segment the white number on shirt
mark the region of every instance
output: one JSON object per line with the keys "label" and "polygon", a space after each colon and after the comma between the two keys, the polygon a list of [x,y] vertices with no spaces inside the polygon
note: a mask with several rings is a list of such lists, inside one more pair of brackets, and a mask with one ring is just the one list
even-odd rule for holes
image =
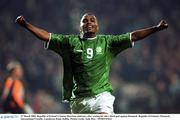
{"label": "white number on shirt", "polygon": [[93,49],[91,48],[87,48],[86,53],[87,51],[87,58],[89,59],[93,58]]}

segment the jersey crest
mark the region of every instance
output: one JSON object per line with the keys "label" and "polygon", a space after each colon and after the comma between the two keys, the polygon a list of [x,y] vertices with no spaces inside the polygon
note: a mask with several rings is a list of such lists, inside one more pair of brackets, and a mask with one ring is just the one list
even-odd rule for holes
{"label": "jersey crest", "polygon": [[103,51],[101,47],[99,45],[96,49],[96,54],[103,54]]}

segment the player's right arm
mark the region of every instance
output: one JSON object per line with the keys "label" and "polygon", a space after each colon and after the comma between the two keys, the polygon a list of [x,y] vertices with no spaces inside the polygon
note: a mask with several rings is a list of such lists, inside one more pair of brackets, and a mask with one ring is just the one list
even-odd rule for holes
{"label": "player's right arm", "polygon": [[50,33],[44,30],[34,26],[26,21],[24,17],[23,16],[19,16],[17,17],[15,22],[21,26],[25,28],[32,33],[38,38],[44,41],[49,41],[49,39]]}

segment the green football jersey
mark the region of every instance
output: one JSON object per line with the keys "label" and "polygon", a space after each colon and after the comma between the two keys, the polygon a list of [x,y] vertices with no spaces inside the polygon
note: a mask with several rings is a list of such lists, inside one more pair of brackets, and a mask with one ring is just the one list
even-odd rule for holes
{"label": "green football jersey", "polygon": [[72,99],[72,95],[76,98],[85,97],[95,95],[105,91],[112,91],[112,87],[109,80],[109,73],[113,58],[119,53],[127,48],[132,47],[131,37],[130,33],[128,33],[120,35],[97,35],[96,38],[92,39],[82,39],[77,35],[67,35],[53,34],[52,32],[50,39],[48,49],[50,49],[62,56],[64,68],[63,91],[64,91],[63,98],[65,100],[70,100],[71,97]]}

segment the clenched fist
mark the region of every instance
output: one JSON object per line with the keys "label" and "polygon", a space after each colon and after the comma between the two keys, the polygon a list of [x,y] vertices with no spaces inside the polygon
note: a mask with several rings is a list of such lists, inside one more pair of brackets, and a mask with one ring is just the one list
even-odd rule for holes
{"label": "clenched fist", "polygon": [[27,22],[26,21],[24,17],[22,16],[18,16],[15,21],[17,23],[22,26],[25,26]]}
{"label": "clenched fist", "polygon": [[168,28],[168,23],[166,21],[162,20],[161,20],[159,24],[157,26],[158,30],[162,30]]}

